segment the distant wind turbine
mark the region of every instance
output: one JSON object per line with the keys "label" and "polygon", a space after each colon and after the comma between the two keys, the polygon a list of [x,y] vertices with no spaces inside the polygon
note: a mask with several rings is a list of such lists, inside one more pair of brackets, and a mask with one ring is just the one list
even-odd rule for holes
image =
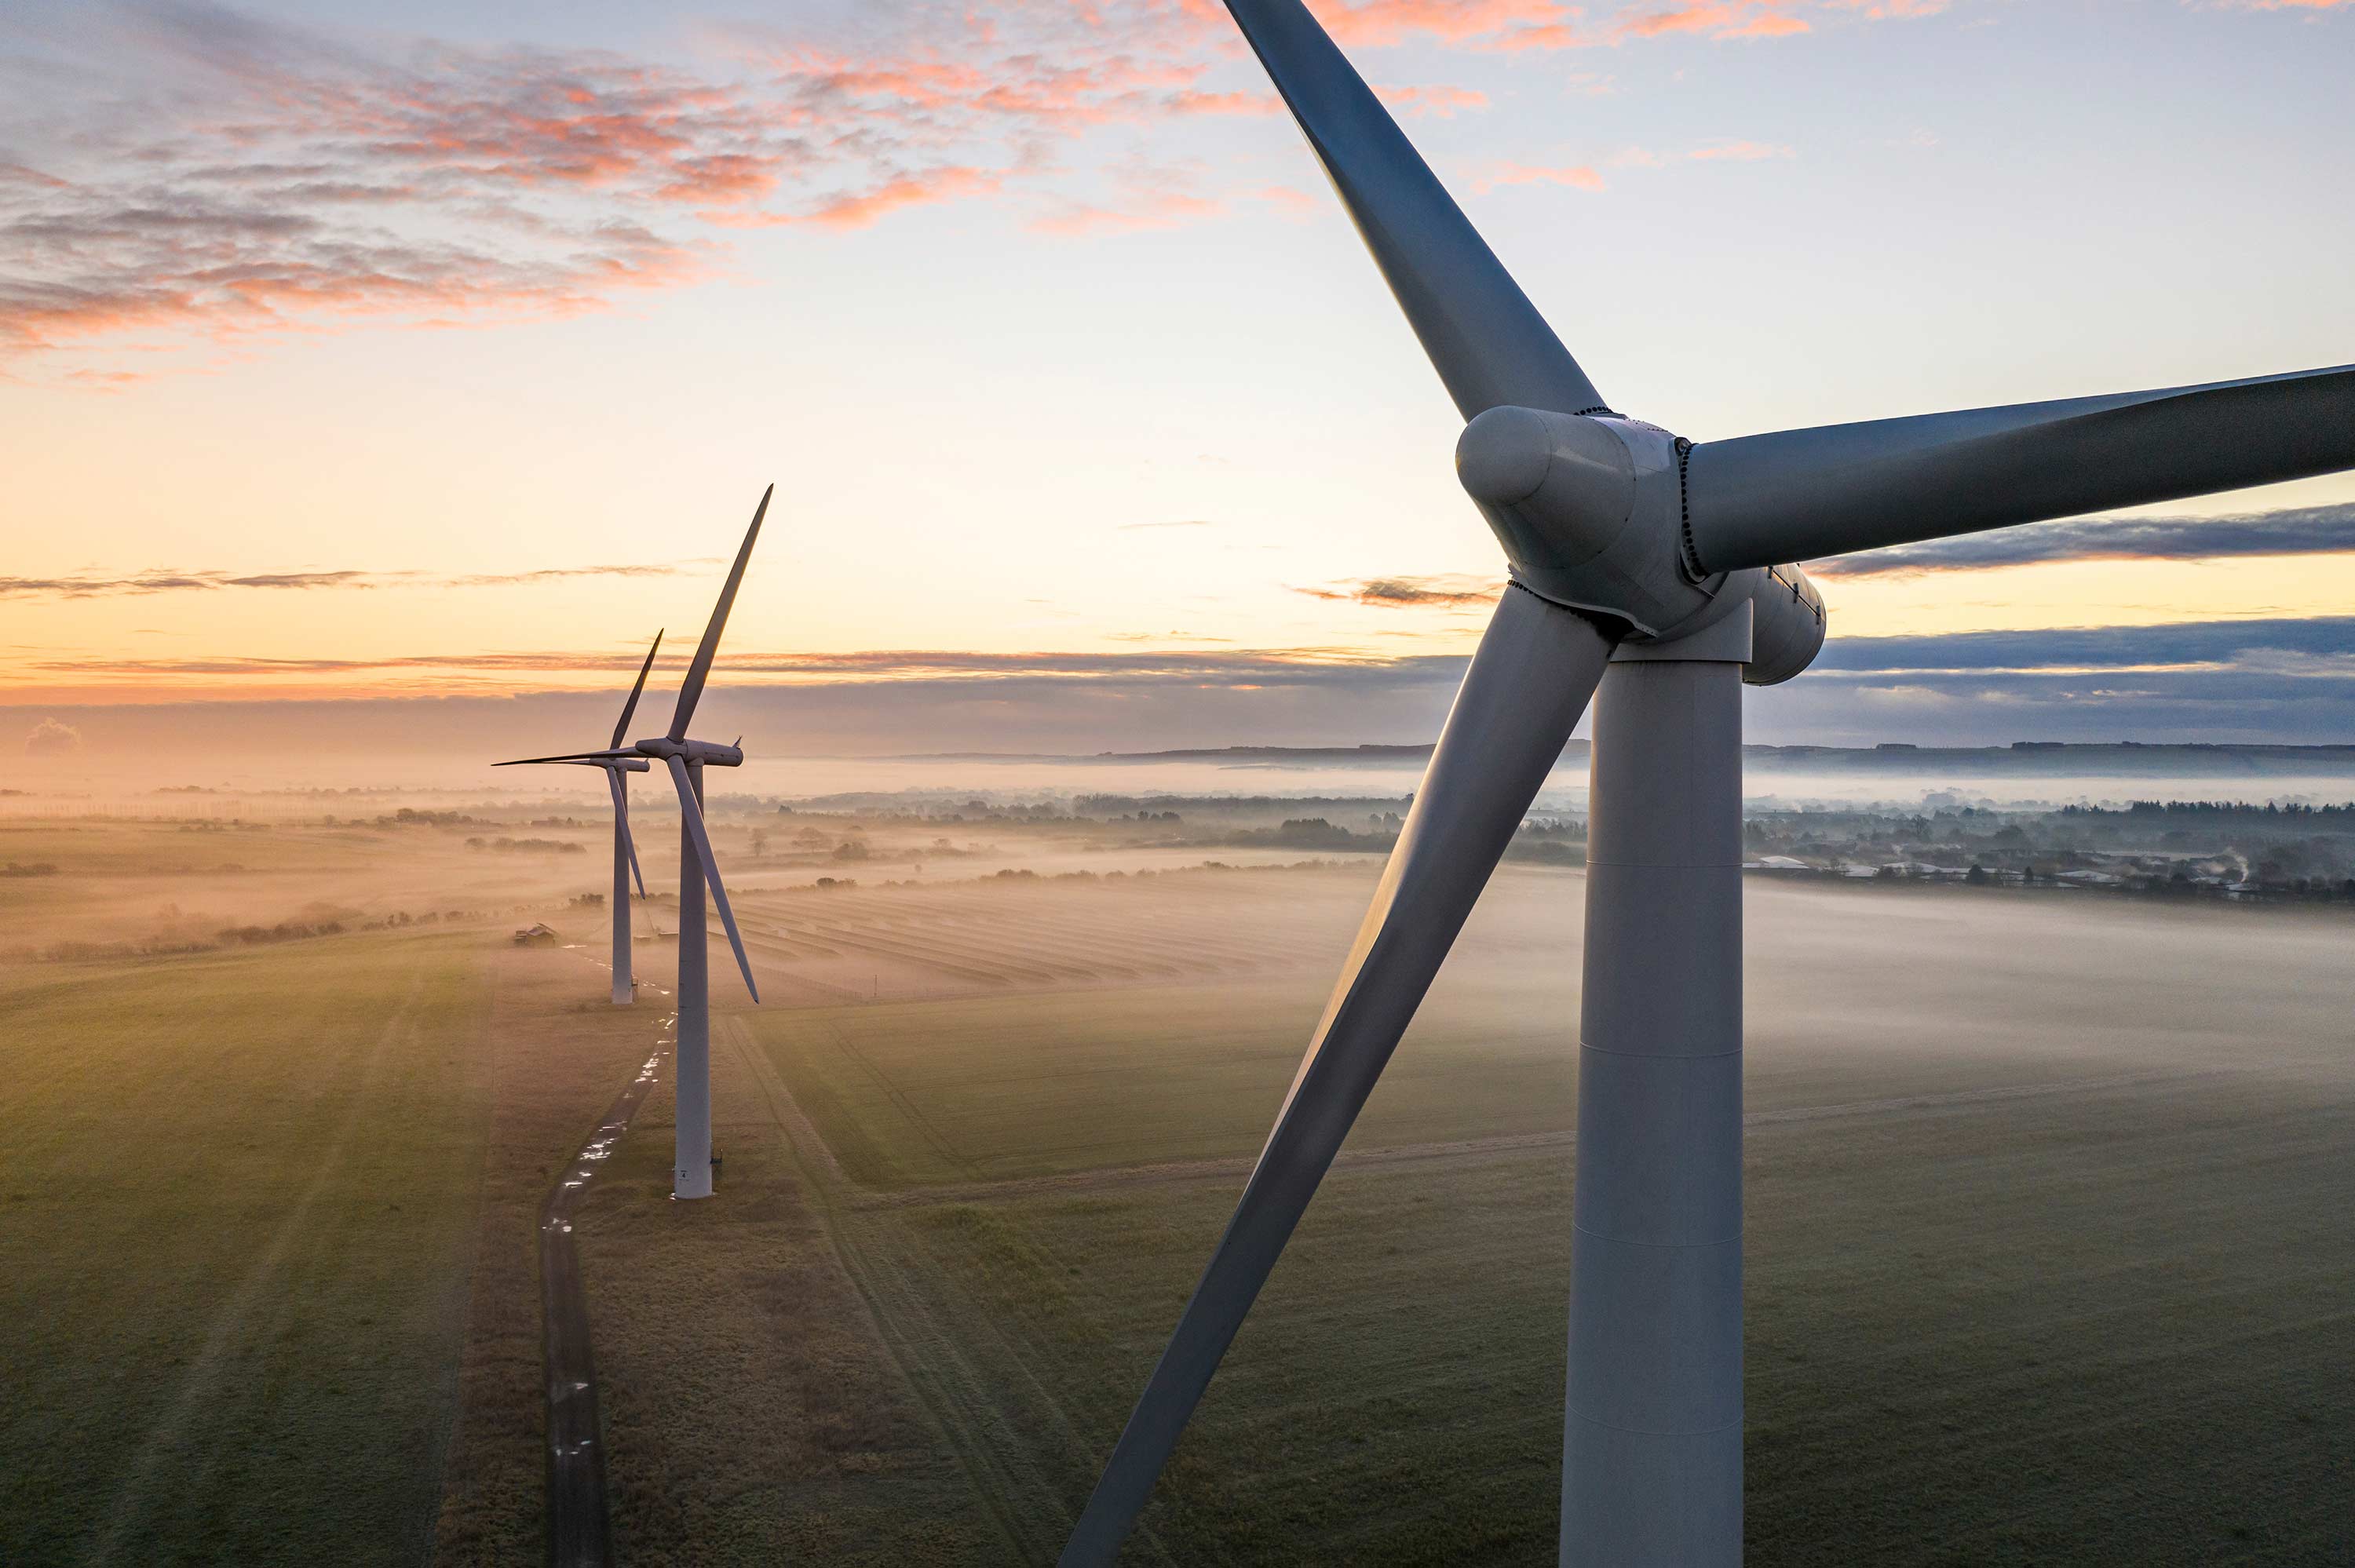
{"label": "distant wind turbine", "polygon": [[612,750],[520,760],[517,763],[597,762],[656,759],[665,763],[680,800],[682,824],[677,973],[677,1109],[674,1197],[706,1198],[712,1193],[710,1116],[708,927],[703,906],[707,883],[751,999],[759,1002],[757,986],[718,869],[701,809],[705,766],[739,767],[744,758],[740,744],[722,745],[688,738],[687,734],[774,489],[765,490],[680,690],[667,733],[622,747],[618,734]]}
{"label": "distant wind turbine", "polygon": [[[625,1006],[634,1001],[629,890],[631,875],[635,875],[639,897],[645,897],[645,887],[629,826],[624,774],[649,770],[649,760],[639,756],[604,755],[570,759],[568,764],[602,768],[607,779],[614,810],[614,826],[611,921],[612,941],[612,1002]],[[611,746],[619,747],[663,638],[659,630],[616,723]],[[516,763],[500,763],[494,766],[522,765]]]}
{"label": "distant wind turbine", "polygon": [[[2355,468],[2355,366],[2180,388],[1824,427],[1698,445],[1613,410],[1299,0],[1226,0],[1288,106],[1464,418],[1457,475],[1502,545],[1512,577],[1465,678],[1368,916],[1242,1195],[1069,1542],[1063,1568],[1111,1563],[1238,1330],[1542,782],[1599,687],[1593,735],[1560,1562],[1717,1568],[1739,1563],[1742,1542],[1741,686],[1794,677],[1813,662],[1826,633],[1821,600],[1805,574],[1785,563]],[[1620,306],[1646,293],[1593,258],[1595,300]]]}

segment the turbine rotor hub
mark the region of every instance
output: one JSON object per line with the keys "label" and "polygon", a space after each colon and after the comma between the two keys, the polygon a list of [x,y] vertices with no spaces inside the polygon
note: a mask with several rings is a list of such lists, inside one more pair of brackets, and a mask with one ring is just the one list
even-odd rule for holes
{"label": "turbine rotor hub", "polygon": [[1668,433],[1637,421],[1506,407],[1487,409],[1467,424],[1455,449],[1458,477],[1500,541],[1517,581],[1550,601],[1625,623],[1636,635],[1660,635],[1713,607],[1724,577],[1696,580],[1683,569],[1679,551],[1682,501],[1678,444]]}
{"label": "turbine rotor hub", "polygon": [[1693,569],[1686,535],[1685,457],[1690,446],[1657,427],[1619,416],[1572,415],[1512,406],[1486,409],[1467,424],[1456,446],[1457,476],[1503,546],[1515,582],[1553,603],[1625,626],[1626,641],[1666,642],[1689,637],[1754,602],[1759,614],[1754,637],[1761,652],[1744,677],[1761,684],[1786,679],[1804,668],[1822,643],[1824,621],[1820,599],[1796,567],[1704,575]]}

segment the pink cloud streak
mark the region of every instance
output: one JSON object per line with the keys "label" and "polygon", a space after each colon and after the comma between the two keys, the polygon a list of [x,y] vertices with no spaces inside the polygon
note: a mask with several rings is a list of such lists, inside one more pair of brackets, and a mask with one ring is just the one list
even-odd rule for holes
{"label": "pink cloud streak", "polygon": [[[698,281],[719,270],[729,230],[774,226],[854,232],[926,207],[997,202],[1038,233],[1078,237],[1167,227],[1295,203],[1290,188],[1239,177],[1226,189],[1193,172],[1111,164],[1096,133],[1202,116],[1264,117],[1281,112],[1214,0],[962,0],[852,16],[832,38],[747,24],[706,29],[720,58],[690,69],[584,49],[350,38],[194,0],[132,0],[83,37],[85,75],[59,80],[125,82],[117,101],[63,85],[28,109],[53,143],[15,147],[0,168],[0,239],[18,260],[0,283],[0,362],[110,343],[197,349],[365,321],[442,325],[581,314]],[[1686,0],[1595,12],[1561,0],[1318,0],[1316,10],[1346,48],[1369,51],[1423,39],[1476,50],[1613,47],[1651,38],[1739,39],[1806,30],[1810,16],[1902,16],[1935,11],[1944,0]],[[1476,89],[1427,82],[1378,87],[1396,113],[1446,117],[1487,106]],[[1483,182],[1602,188],[1593,168],[1504,164]],[[89,385],[122,386],[127,371],[77,366],[60,374]],[[2242,0],[2245,5],[2329,8],[2335,0]],[[1752,157],[1734,143],[1693,156]]]}

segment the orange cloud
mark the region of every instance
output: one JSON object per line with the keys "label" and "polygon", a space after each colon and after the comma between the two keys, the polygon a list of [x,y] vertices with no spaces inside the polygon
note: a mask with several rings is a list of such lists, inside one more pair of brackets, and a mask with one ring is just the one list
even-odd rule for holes
{"label": "orange cloud", "polygon": [[[837,21],[832,40],[813,30],[720,24],[702,36],[725,50],[719,70],[647,63],[601,51],[336,35],[209,5],[121,7],[61,44],[72,69],[23,80],[19,138],[0,167],[0,233],[12,262],[0,284],[0,359],[136,338],[141,348],[195,348],[365,321],[440,325],[581,313],[709,276],[724,249],[711,231],[773,224],[862,228],[921,205],[993,200],[1016,204],[1047,234],[1091,234],[1217,218],[1238,200],[1289,198],[1125,183],[1085,138],[1096,130],[1190,116],[1273,114],[1279,103],[1264,88],[1215,79],[1244,53],[1214,0],[964,0]],[[1423,38],[1482,49],[1558,49],[1672,37],[1748,38],[1806,30],[1809,15],[1917,16],[1945,0],[1675,0],[1594,13],[1564,0],[1318,0],[1319,14],[1346,46],[1375,48]],[[1476,90],[1426,83],[1379,89],[1399,113],[1444,116],[1486,106]],[[1483,182],[1602,187],[1596,170],[1504,164]],[[136,116],[73,83],[117,78],[153,83]],[[55,372],[78,386],[122,387],[133,371],[82,363]],[[2242,0],[2243,4],[2327,9],[2327,0]],[[1757,156],[1733,143],[1693,156]]]}
{"label": "orange cloud", "polygon": [[1208,92],[1188,89],[1171,94],[1163,103],[1169,111],[1178,114],[1268,115],[1282,112],[1282,102],[1273,93],[1237,91]]}
{"label": "orange cloud", "polygon": [[806,222],[835,229],[854,229],[867,228],[884,216],[905,207],[955,198],[994,193],[1003,186],[1003,176],[990,171],[963,166],[943,166],[890,179],[870,190],[834,197],[801,218],[783,220]]}
{"label": "orange cloud", "polygon": [[19,353],[126,333],[182,332],[216,343],[336,320],[393,316],[433,324],[571,316],[607,308],[623,292],[674,287],[704,274],[698,253],[630,226],[605,225],[581,236],[570,255],[522,261],[456,243],[416,244],[382,237],[370,240],[240,210],[187,203],[175,208],[94,207],[46,224],[44,239],[75,249],[80,275],[69,282],[0,282],[0,348]]}
{"label": "orange cloud", "polygon": [[[432,325],[606,310],[634,291],[677,287],[709,274],[719,247],[680,225],[867,227],[917,205],[992,199],[1037,176],[1071,175],[1051,150],[1097,126],[1171,117],[1273,112],[1271,93],[1207,88],[1202,79],[1233,48],[1230,27],[1203,0],[1132,0],[1115,11],[987,0],[951,17],[929,12],[900,22],[902,37],[853,49],[741,31],[730,37],[734,79],[590,51],[354,40],[215,7],[126,8],[90,32],[91,70],[135,69],[167,84],[137,119],[67,87],[29,110],[54,122],[54,146],[27,145],[0,168],[0,228],[13,262],[0,286],[0,355],[16,356],[138,335],[153,347],[202,346],[368,319]],[[1169,221],[1219,211],[1216,198],[1178,194],[1108,205],[1095,220],[1044,224],[1050,231]],[[57,374],[80,385],[119,387],[130,372],[78,365]]]}
{"label": "orange cloud", "polygon": [[755,202],[775,191],[781,177],[773,162],[747,154],[714,154],[677,159],[669,164],[675,177],[654,191],[655,199],[705,206],[725,207]]}
{"label": "orange cloud", "polygon": [[1808,22],[1790,15],[1785,7],[1790,0],[1693,0],[1684,5],[1637,16],[1623,23],[1620,31],[1633,37],[1653,37],[1679,33],[1700,34],[1721,39],[1788,36],[1810,30]]}
{"label": "orange cloud", "polygon": [[[140,693],[140,698],[211,696],[254,700],[316,695],[394,695],[429,691],[545,692],[549,675],[586,675],[601,689],[616,671],[634,671],[645,655],[629,649],[423,653],[339,658],[226,654],[144,658],[42,653],[16,661],[12,669],[20,694],[30,695],[37,685],[50,695],[65,684],[101,700],[109,689]],[[949,681],[1021,680],[1060,683],[1114,681],[1191,684],[1246,681],[1267,684],[1320,684],[1350,679],[1350,673],[1394,670],[1401,658],[1360,650],[1321,647],[1241,650],[1165,647],[1154,650],[998,652],[954,650],[893,650],[722,653],[718,662],[730,680],[749,686]],[[684,652],[657,658],[658,674],[684,669],[689,659]],[[1422,663],[1433,656],[1409,655],[1406,662]]]}
{"label": "orange cloud", "polygon": [[695,567],[716,565],[706,559],[678,563],[598,565],[537,568],[518,572],[442,575],[412,569],[391,571],[342,568],[241,574],[220,568],[156,568],[128,575],[105,576],[91,572],[59,577],[0,577],[0,599],[72,599],[240,588],[279,591],[401,588],[437,589],[536,585],[585,578],[671,577]]}
{"label": "orange cloud", "polygon": [[1490,103],[1486,93],[1474,90],[1444,85],[1408,86],[1375,86],[1374,90],[1380,101],[1410,115],[1451,118],[1459,111],[1486,109]]}
{"label": "orange cloud", "polygon": [[1801,19],[1780,13],[1762,11],[1746,21],[1713,35],[1722,38],[1770,37],[1791,36],[1811,31],[1809,25]]}
{"label": "orange cloud", "polygon": [[1336,0],[1311,7],[1337,41],[1346,46],[1375,48],[1393,46],[1421,36],[1455,43],[1488,39],[1532,26],[1556,26],[1573,21],[1579,14],[1578,7],[1550,0],[1360,0],[1357,5]]}
{"label": "orange cloud", "polygon": [[18,164],[0,162],[0,184],[16,183],[54,189],[67,188],[69,183]]}
{"label": "orange cloud", "polygon": [[[1638,4],[1599,15],[1588,6],[1560,0],[1327,0],[1314,7],[1333,36],[1347,47],[1386,48],[1423,38],[1487,49],[1523,51],[1621,46],[1631,41],[1691,37],[1726,41],[1793,36],[1813,30],[1806,12],[1847,12],[1875,19],[1922,16],[1945,9],[1948,0],[1687,0],[1666,5]],[[2355,0],[2245,0],[2251,4],[2338,4]]]}

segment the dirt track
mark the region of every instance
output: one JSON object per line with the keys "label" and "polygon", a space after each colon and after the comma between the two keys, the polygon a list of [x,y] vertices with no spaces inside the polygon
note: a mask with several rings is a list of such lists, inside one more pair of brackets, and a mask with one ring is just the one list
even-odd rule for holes
{"label": "dirt track", "polygon": [[538,1233],[543,1318],[543,1353],[548,1404],[547,1525],[550,1563],[563,1568],[604,1568],[613,1559],[590,1321],[579,1255],[573,1237],[573,1219],[599,1165],[610,1156],[655,1082],[658,1067],[671,1051],[667,1043],[655,1051],[608,1108],[595,1132],[567,1168],[541,1208]]}
{"label": "dirt track", "polygon": [[[559,1177],[540,1209],[538,1232],[547,1415],[546,1524],[549,1563],[560,1568],[606,1568],[613,1561],[590,1319],[573,1222],[599,1168],[611,1155],[656,1081],[661,1064],[672,1054],[677,1015],[665,1015],[658,1044],[604,1113],[596,1129]],[[666,991],[648,985],[640,990],[654,999],[667,997]]]}

